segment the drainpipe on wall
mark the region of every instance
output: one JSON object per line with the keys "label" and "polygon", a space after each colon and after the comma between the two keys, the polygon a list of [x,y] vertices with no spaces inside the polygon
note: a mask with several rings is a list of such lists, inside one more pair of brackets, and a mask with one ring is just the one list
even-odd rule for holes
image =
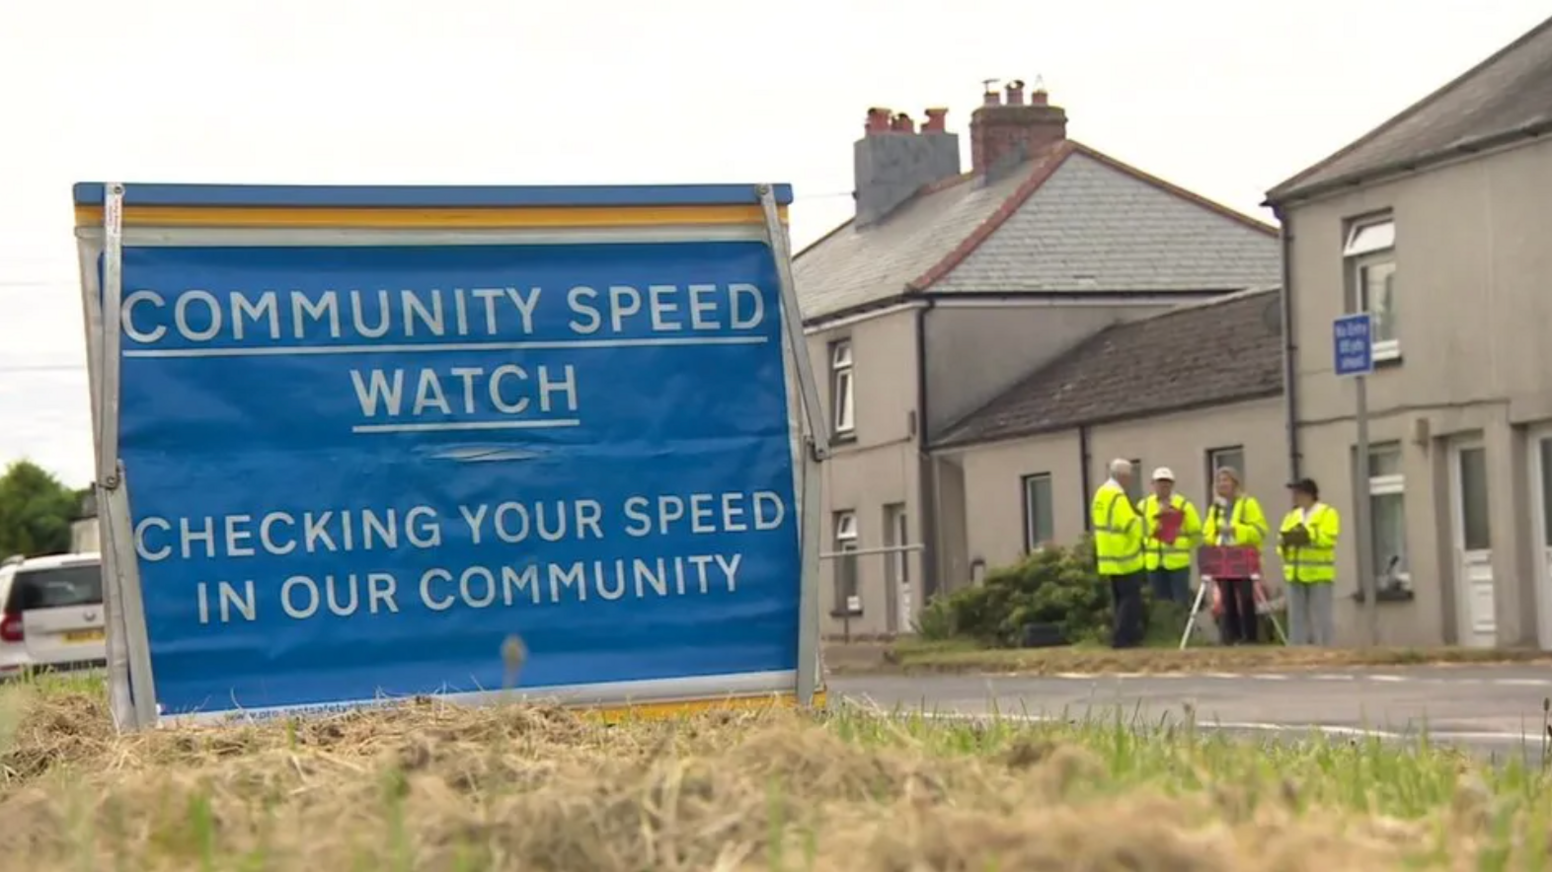
{"label": "drainpipe on wall", "polygon": [[1281,246],[1281,285],[1280,294],[1283,341],[1283,369],[1285,420],[1289,457],[1289,481],[1297,481],[1300,477],[1301,455],[1299,442],[1296,369],[1296,346],[1294,332],[1294,311],[1292,303],[1292,247],[1294,238],[1282,207],[1273,205],[1273,212],[1278,221]]}
{"label": "drainpipe on wall", "polygon": [[1089,505],[1092,490],[1091,486],[1090,467],[1091,456],[1090,447],[1090,428],[1086,425],[1080,425],[1078,429],[1080,461],[1080,486],[1082,491],[1080,503],[1083,507],[1083,528],[1086,533],[1092,533],[1092,521]]}
{"label": "drainpipe on wall", "polygon": [[918,491],[922,498],[918,511],[923,549],[920,553],[921,591],[920,604],[924,604],[942,588],[940,581],[946,567],[940,565],[942,551],[938,546],[941,527],[941,477],[938,458],[931,453],[929,440],[926,323],[927,312],[933,307],[933,300],[927,299],[924,306],[918,310],[915,326],[915,339],[917,354],[916,393],[916,429],[918,458],[925,460],[930,474],[919,484]]}

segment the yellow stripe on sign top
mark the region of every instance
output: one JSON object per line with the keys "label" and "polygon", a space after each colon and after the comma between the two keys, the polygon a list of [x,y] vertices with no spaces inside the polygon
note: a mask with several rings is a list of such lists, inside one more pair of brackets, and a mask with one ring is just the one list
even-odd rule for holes
{"label": "yellow stripe on sign top", "polygon": [[[156,206],[125,206],[124,221],[125,226],[203,227],[466,229],[603,227],[670,225],[732,225],[763,224],[763,214],[759,204],[708,206],[476,208],[267,208]],[[102,206],[80,206],[75,209],[78,227],[95,227],[103,224]],[[778,208],[783,221],[787,220],[787,206]]]}
{"label": "yellow stripe on sign top", "polygon": [[[754,712],[773,709],[791,709],[797,707],[796,694],[784,693],[665,702],[649,702],[621,705],[591,705],[579,708],[579,713],[609,723],[633,719],[659,719],[681,717],[717,711],[731,711]],[[826,692],[820,691],[814,694],[813,709],[824,709],[826,702]]]}

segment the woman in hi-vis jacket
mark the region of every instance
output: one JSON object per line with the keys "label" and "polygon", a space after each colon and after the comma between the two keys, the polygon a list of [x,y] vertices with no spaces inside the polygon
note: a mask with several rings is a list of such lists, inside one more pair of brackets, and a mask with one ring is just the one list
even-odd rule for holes
{"label": "woman in hi-vis jacket", "polygon": [[[1216,473],[1214,501],[1208,507],[1203,528],[1203,544],[1218,546],[1247,546],[1261,550],[1268,528],[1267,521],[1257,500],[1244,492],[1239,471],[1223,466]],[[1255,580],[1250,578],[1214,578],[1224,609],[1223,643],[1227,645],[1256,644],[1259,622],[1256,607]]]}

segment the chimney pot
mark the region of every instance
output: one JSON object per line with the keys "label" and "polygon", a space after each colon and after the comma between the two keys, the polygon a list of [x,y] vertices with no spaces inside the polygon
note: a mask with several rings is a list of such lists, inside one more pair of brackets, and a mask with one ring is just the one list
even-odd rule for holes
{"label": "chimney pot", "polygon": [[869,135],[891,131],[890,110],[886,108],[874,107],[867,110],[865,133]]}
{"label": "chimney pot", "polygon": [[1007,99],[1005,105],[1016,106],[1024,104],[1024,89],[1025,83],[1021,80],[1014,80],[1006,86]]}
{"label": "chimney pot", "polygon": [[988,89],[983,96],[983,105],[988,106],[997,106],[1001,105],[1001,93],[993,89]]}
{"label": "chimney pot", "polygon": [[923,123],[922,132],[946,132],[946,120],[947,108],[929,108],[923,111],[927,120]]}
{"label": "chimney pot", "polygon": [[897,114],[893,118],[891,128],[894,132],[915,133],[914,123],[910,116],[906,113],[902,112]]}
{"label": "chimney pot", "polygon": [[1030,105],[1043,106],[1048,105],[1048,92],[1042,87],[1033,91],[1030,96]]}

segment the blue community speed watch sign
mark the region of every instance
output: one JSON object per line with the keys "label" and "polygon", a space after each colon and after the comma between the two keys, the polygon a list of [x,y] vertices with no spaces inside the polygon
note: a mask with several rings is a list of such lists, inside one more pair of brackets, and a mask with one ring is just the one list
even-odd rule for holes
{"label": "blue community speed watch sign", "polygon": [[[778,697],[814,702],[818,684],[812,560],[802,535],[818,482],[800,425],[813,389],[796,316],[784,222],[789,187],[755,185],[600,188],[319,188],[81,184],[75,189],[96,406],[116,715],[135,726],[166,718],[228,718],[337,709],[427,693],[476,702],[507,691],[602,707]],[[508,651],[524,652],[516,675]]]}

